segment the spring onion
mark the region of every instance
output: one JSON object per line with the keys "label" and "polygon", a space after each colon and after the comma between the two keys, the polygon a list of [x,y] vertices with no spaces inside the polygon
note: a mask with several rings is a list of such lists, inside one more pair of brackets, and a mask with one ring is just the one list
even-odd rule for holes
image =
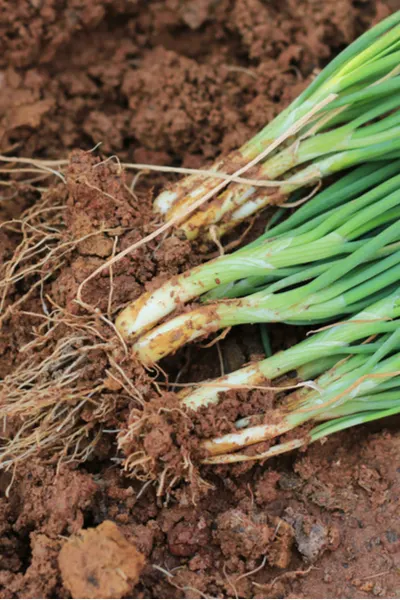
{"label": "spring onion", "polygon": [[[316,389],[304,388],[291,394],[283,400],[283,404],[270,413],[255,415],[236,421],[237,431],[205,442],[204,446],[209,453],[205,463],[218,464],[265,459],[315,441],[340,430],[395,414],[400,412],[400,328],[397,322],[397,328],[391,333],[380,336],[378,342],[363,345],[364,354],[355,354],[344,360],[340,360],[329,370],[321,375],[315,383]],[[237,451],[257,443],[273,440],[307,422],[321,422],[305,434],[301,434],[288,441],[281,441],[260,453],[250,455]],[[368,356],[370,344],[375,351]]]}
{"label": "spring onion", "polygon": [[400,286],[378,301],[371,304],[367,304],[365,308],[348,319],[326,328],[284,351],[275,354],[259,362],[251,364],[220,378],[193,389],[186,390],[182,395],[182,405],[196,411],[203,407],[218,403],[220,392],[228,391],[233,387],[244,387],[262,384],[266,381],[271,381],[292,371],[307,367],[304,378],[313,377],[323,371],[328,363],[328,367],[333,366],[329,362],[332,356],[336,356],[340,359],[354,353],[353,346],[356,342],[358,347],[371,336],[376,336],[395,332],[400,326]]}
{"label": "spring onion", "polygon": [[[399,106],[400,10],[360,37],[331,62],[296,100],[253,138],[238,150],[218,161],[209,169],[210,176],[192,175],[177,183],[175,187],[161,193],[155,201],[155,210],[164,215],[167,220],[181,216],[179,230],[190,240],[206,232],[213,226],[214,235],[221,235],[268,204],[282,204],[293,191],[310,185],[336,172],[371,159],[389,156],[398,145],[400,116],[391,112]],[[188,217],[191,207],[201,199],[211,198],[225,186],[226,190]],[[237,178],[248,170],[254,183],[220,180],[221,174]]]}
{"label": "spring onion", "polygon": [[[145,364],[151,364],[188,342],[223,328],[243,323],[281,322],[313,324],[335,319],[359,311],[374,299],[384,297],[400,283],[400,262],[400,160],[369,167],[370,175],[362,177],[366,166],[355,170],[316,197],[286,221],[270,230],[263,238],[232,254],[203,265],[171,280],[152,293],[146,294],[122,312],[117,321],[117,327],[126,338],[138,336],[133,348]],[[209,302],[204,305],[150,328],[154,324],[200,292],[210,292],[202,297]]]}
{"label": "spring onion", "polygon": [[[184,417],[186,430],[194,436],[193,444],[194,452],[191,456],[184,440],[180,449],[183,467],[192,482],[197,461],[209,464],[224,464],[265,459],[306,445],[340,430],[395,414],[400,412],[400,285],[384,298],[369,305],[365,309],[346,320],[324,328],[292,347],[219,378],[188,387],[179,393],[179,404],[175,410]],[[128,428],[120,435],[120,446],[128,451],[126,468],[145,477],[156,478],[161,467],[160,490],[169,466],[151,453],[145,442],[154,417],[150,403],[148,415],[139,410],[132,411]],[[218,411],[217,405],[222,401],[224,392],[255,388],[275,390],[274,405],[264,413],[257,409],[249,414],[249,406],[230,423],[230,431],[224,435],[210,436],[209,428],[202,429],[201,425],[211,406]],[[180,476],[173,472],[173,482]],[[256,446],[266,441],[268,446]],[[157,404],[155,412],[160,410]]]}

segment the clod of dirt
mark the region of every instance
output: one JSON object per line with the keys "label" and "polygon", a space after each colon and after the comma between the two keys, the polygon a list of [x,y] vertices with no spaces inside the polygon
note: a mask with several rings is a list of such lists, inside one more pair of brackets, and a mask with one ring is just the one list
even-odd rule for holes
{"label": "clod of dirt", "polygon": [[176,556],[191,556],[197,552],[202,547],[206,546],[209,541],[209,531],[204,518],[201,518],[195,523],[183,521],[178,522],[168,533],[168,544],[170,552]]}
{"label": "clod of dirt", "polygon": [[277,485],[280,480],[281,475],[274,471],[267,471],[260,479],[257,485],[256,490],[256,499],[259,504],[267,504],[274,501],[278,496],[277,489]]}
{"label": "clod of dirt", "polygon": [[217,527],[216,538],[219,542],[224,556],[230,556],[237,554],[249,558],[255,559],[265,554],[272,537],[272,532],[266,523],[256,523],[251,517],[240,510],[236,509],[231,509],[220,515],[217,520]]}
{"label": "clod of dirt", "polygon": [[282,568],[287,567],[290,561],[294,533],[292,527],[286,522],[279,518],[263,514],[248,514],[238,509],[231,509],[221,514],[217,520],[217,530],[214,535],[215,539],[220,545],[223,554],[228,557],[238,555],[248,559],[256,559],[266,555],[270,565]]}
{"label": "clod of dirt", "polygon": [[268,561],[271,566],[277,567],[283,569],[288,567],[291,559],[294,536],[294,531],[290,524],[278,517],[270,517],[270,522],[274,527],[274,540],[268,550]]}
{"label": "clod of dirt", "polygon": [[304,530],[296,531],[296,535],[295,537],[298,549],[305,559],[311,562],[315,561],[318,557],[326,548],[328,544],[328,531],[326,527],[320,523],[313,523],[304,533]]}
{"label": "clod of dirt", "polygon": [[326,550],[339,545],[339,533],[337,529],[328,527],[320,522],[312,520],[309,516],[296,513],[287,508],[285,519],[291,524],[294,529],[295,535],[295,542],[300,553],[307,562],[315,562]]}
{"label": "clod of dirt", "polygon": [[117,525],[110,521],[105,521],[94,529],[81,530],[78,534],[71,536],[61,549],[59,556],[59,565],[64,585],[74,598],[120,598],[129,592],[137,583],[145,562],[144,557],[133,544],[129,543],[120,531]]}

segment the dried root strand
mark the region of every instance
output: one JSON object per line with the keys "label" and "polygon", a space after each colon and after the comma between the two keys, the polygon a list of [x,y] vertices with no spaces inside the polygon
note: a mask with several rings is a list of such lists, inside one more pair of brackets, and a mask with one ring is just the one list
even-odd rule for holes
{"label": "dried root strand", "polygon": [[[136,402],[137,406],[143,401],[140,392],[129,381],[128,377],[118,362],[118,352],[121,352],[118,339],[102,331],[96,321],[87,317],[72,315],[56,307],[48,316],[40,315],[44,321],[36,328],[34,339],[19,350],[22,355],[27,354],[27,358],[0,382],[0,468],[14,468],[22,461],[35,454],[57,461],[86,461],[92,454],[100,440],[104,437],[106,428],[113,423],[117,400],[126,398],[127,403]],[[109,369],[100,370],[93,383],[93,369],[95,364],[109,364]],[[119,395],[114,394],[115,389],[119,391]],[[114,389],[110,381],[115,383]]]}
{"label": "dried root strand", "polygon": [[[40,200],[22,214],[21,218],[3,222],[0,227],[11,232],[20,234],[21,238],[10,259],[3,264],[1,270],[0,293],[0,324],[19,305],[29,298],[35,289],[43,285],[48,278],[64,264],[64,258],[71,245],[71,241],[67,239],[62,222],[62,212],[65,207],[61,204],[55,205],[53,196],[45,193]],[[9,302],[9,298],[15,285],[25,280],[31,284],[26,294],[22,294],[17,300]]]}
{"label": "dried root strand", "polygon": [[[68,197],[66,170],[69,161],[46,161],[0,156],[0,161],[7,164],[0,168],[0,177],[17,190],[26,185],[29,177],[29,193],[33,192],[34,204],[24,211],[19,218],[2,222],[0,226],[15,243],[14,251],[0,267],[0,327],[15,313],[32,320],[32,338],[20,348],[16,360],[17,365],[0,383],[0,467],[14,469],[24,460],[35,454],[53,461],[83,461],[89,458],[103,439],[118,432],[121,427],[119,410],[143,405],[143,390],[150,386],[150,377],[144,376],[145,385],[136,386],[132,374],[136,367],[126,360],[127,348],[112,322],[114,274],[110,266],[109,273],[110,292],[104,315],[100,309],[85,305],[81,314],[73,314],[58,305],[49,296],[49,280],[55,277],[64,265],[70,264],[73,252],[81,242],[92,236],[112,232],[114,240],[112,257],[116,254],[121,227],[107,228],[103,226],[81,237],[75,236],[65,217]],[[57,178],[60,183],[48,189],[35,186],[32,177],[41,182],[48,178]],[[107,192],[85,180],[86,185],[107,196]]]}

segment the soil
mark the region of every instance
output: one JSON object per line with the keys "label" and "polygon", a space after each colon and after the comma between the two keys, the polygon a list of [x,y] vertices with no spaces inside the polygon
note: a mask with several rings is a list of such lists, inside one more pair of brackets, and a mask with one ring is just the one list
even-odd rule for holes
{"label": "soil", "polygon": [[[0,256],[3,280],[8,261],[22,251],[19,220],[29,214],[40,245],[41,274],[49,275],[39,287],[37,271],[8,283],[1,300],[5,313],[0,332],[0,375],[6,378],[8,401],[14,401],[8,377],[32,375],[44,406],[48,398],[58,407],[53,384],[66,365],[40,373],[35,367],[68,337],[71,354],[85,366],[71,396],[74,417],[64,438],[36,449],[47,422],[38,408],[36,424],[27,429],[35,443],[14,469],[0,472],[0,598],[136,597],[141,598],[263,597],[278,598],[399,598],[400,550],[400,438],[398,422],[393,419],[345,432],[294,454],[244,468],[200,468],[198,490],[184,480],[161,497],[159,485],[132,477],[122,467],[116,437],[143,403],[160,402],[173,416],[177,401],[172,389],[160,399],[153,376],[118,348],[109,321],[128,300],[204,258],[186,242],[170,237],[138,249],[85,285],[82,298],[87,308],[74,302],[80,284],[106,259],[153,231],[157,222],[151,211],[152,198],[175,177],[143,172],[138,179],[121,171],[114,155],[122,161],[193,167],[204,167],[220,154],[236,148],[283,108],[305,87],[316,71],[369,26],[400,7],[398,0],[273,1],[253,0],[105,0],[83,3],[78,0],[22,0],[12,4],[0,0],[0,146],[2,154],[50,159],[70,158],[63,182],[52,175],[38,184],[26,182],[25,174],[5,175],[0,198],[0,221],[16,220],[0,229]],[[191,346],[161,364],[172,382],[196,381],[238,368],[263,353],[257,327],[239,327],[213,347]],[[220,409],[190,424],[196,436],[229,430],[226,421],[270,406],[271,396],[256,392],[225,398]],[[158,460],[168,454],[171,466],[175,458],[170,442],[174,423],[180,421],[181,437],[190,430],[177,418],[160,414],[149,423],[147,443]],[[273,351],[288,346],[300,334],[293,328],[272,328]],[[20,412],[5,419],[5,437],[18,430],[28,413]],[[74,452],[70,436],[77,424],[83,429]],[[35,213],[36,208],[59,207],[52,218]],[[21,389],[29,395],[28,379],[19,379]],[[23,258],[18,273],[31,264],[31,258]],[[113,575],[104,580],[104,564]]]}
{"label": "soil", "polygon": [[105,598],[116,598],[124,596],[138,582],[141,571],[144,565],[144,557],[135,547],[126,540],[115,523],[106,520],[97,527],[82,530],[69,538],[62,548],[59,555],[59,565],[64,586],[71,594],[73,598],[98,598],[100,594]]}

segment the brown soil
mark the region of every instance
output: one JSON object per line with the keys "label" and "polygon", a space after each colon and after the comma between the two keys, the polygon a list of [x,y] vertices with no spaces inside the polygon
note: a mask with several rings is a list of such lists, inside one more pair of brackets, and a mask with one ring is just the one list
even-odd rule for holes
{"label": "brown soil", "polygon": [[[21,0],[15,3],[0,2],[0,152],[45,158],[71,157],[65,183],[51,177],[38,184],[49,188],[41,193],[16,174],[0,194],[0,220],[19,219],[25,211],[40,206],[62,207],[51,222],[53,235],[37,256],[43,258],[42,273],[50,274],[43,287],[35,286],[37,272],[11,282],[4,297],[5,318],[0,331],[0,376],[12,375],[25,359],[44,395],[39,399],[57,401],[52,383],[59,372],[34,372],[35,366],[67,337],[71,339],[71,352],[86,364],[76,389],[91,400],[82,405],[71,398],[75,417],[83,432],[74,454],[66,437],[53,451],[33,452],[14,470],[0,472],[0,598],[64,598],[81,593],[87,597],[199,598],[203,597],[340,598],[399,597],[400,527],[398,512],[400,489],[400,437],[395,420],[339,434],[300,453],[245,468],[201,468],[197,474],[198,490],[183,481],[160,499],[157,485],[127,477],[118,462],[116,435],[143,401],[159,401],[152,377],[120,350],[113,331],[100,315],[112,317],[120,307],[148,287],[202,259],[185,243],[172,238],[142,247],[106,271],[85,286],[82,299],[98,311],[88,314],[74,302],[80,283],[106,259],[152,231],[157,223],[150,210],[153,195],[173,177],[143,173],[131,189],[132,176],[121,173],[117,161],[100,162],[112,153],[125,161],[197,167],[240,145],[301,91],[316,70],[370,25],[398,7],[398,0],[273,1],[251,0],[82,1]],[[258,328],[240,327],[220,342],[222,365],[216,348],[189,347],[163,364],[171,380],[194,381],[232,370],[262,353]],[[174,411],[177,397],[170,393],[161,400],[170,413],[155,415],[146,432],[155,463],[177,460],[171,438],[181,443],[190,428]],[[227,395],[220,409],[189,423],[196,436],[229,430],[228,420],[270,407],[270,395],[254,392],[240,397]],[[4,268],[23,239],[17,223],[0,229],[0,263]],[[294,341],[293,329],[273,328],[274,351]],[[145,556],[145,565],[135,588],[136,569],[127,550],[134,547]],[[6,436],[17,430],[26,415],[17,413],[6,421]],[[103,582],[103,564],[116,565],[116,580]],[[38,237],[50,233],[40,215],[32,217]],[[83,568],[82,553],[97,582],[69,570]],[[92,451],[86,463],[80,464],[77,451]],[[69,577],[77,584],[92,584],[92,588],[73,588]],[[101,141],[101,151],[88,152]]]}
{"label": "brown soil", "polygon": [[128,542],[115,523],[106,520],[97,527],[81,530],[76,534],[70,537],[63,545],[59,555],[59,565],[64,586],[71,594],[73,598],[98,598],[100,594],[105,598],[119,598],[128,593],[132,587],[136,585],[144,565],[144,558],[134,545]]}

